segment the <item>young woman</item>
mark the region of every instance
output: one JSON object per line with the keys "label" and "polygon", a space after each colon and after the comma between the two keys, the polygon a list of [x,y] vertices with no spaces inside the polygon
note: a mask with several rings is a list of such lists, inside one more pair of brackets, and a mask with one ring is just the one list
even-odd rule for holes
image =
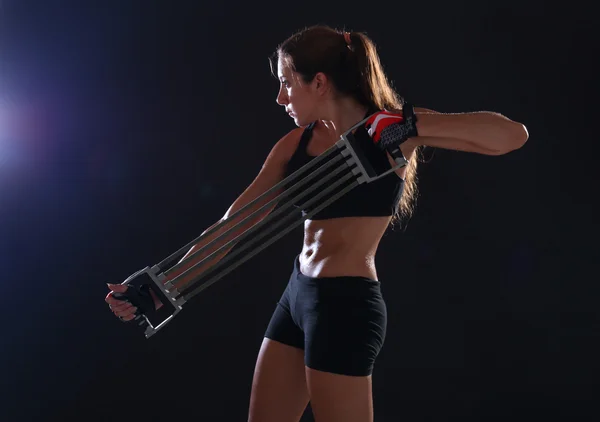
{"label": "young woman", "polygon": [[[504,154],[521,147],[529,136],[523,125],[494,112],[443,114],[415,107],[418,136],[410,138],[400,147],[409,165],[375,182],[359,186],[305,222],[303,248],[295,260],[291,277],[268,326],[257,360],[250,399],[249,422],[298,422],[309,401],[317,422],[365,422],[373,420],[372,371],[386,334],[386,306],[382,297],[374,260],[380,240],[389,224],[398,219],[410,215],[416,192],[415,176],[419,146],[429,146],[492,155]],[[326,26],[314,26],[294,34],[278,47],[271,63],[281,84],[276,100],[299,126],[279,140],[270,153],[257,177],[232,205],[220,221],[225,220],[239,209],[332,146],[343,132],[375,111],[386,109],[401,112],[403,101],[391,87],[385,75],[373,42],[363,33],[340,32]],[[110,285],[112,291],[106,299],[115,315],[126,321],[132,319],[136,309],[130,303],[115,300],[111,293],[125,291],[124,286]],[[272,208],[255,219],[260,222]],[[225,227],[206,242],[223,232]]]}

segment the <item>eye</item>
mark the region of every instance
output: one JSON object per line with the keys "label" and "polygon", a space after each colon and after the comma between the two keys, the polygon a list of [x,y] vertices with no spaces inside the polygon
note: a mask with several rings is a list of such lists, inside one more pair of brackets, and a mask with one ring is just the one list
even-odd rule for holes
{"label": "eye", "polygon": [[290,83],[289,85],[289,81],[285,80],[281,82],[283,83],[282,84],[287,87],[289,87]]}

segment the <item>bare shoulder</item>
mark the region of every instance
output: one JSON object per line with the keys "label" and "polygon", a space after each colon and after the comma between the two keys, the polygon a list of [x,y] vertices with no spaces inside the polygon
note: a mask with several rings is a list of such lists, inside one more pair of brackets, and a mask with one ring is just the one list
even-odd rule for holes
{"label": "bare shoulder", "polygon": [[283,136],[275,145],[272,149],[270,155],[269,153],[269,158],[273,158],[278,161],[282,161],[287,163],[291,158],[298,146],[301,137],[304,130],[303,128],[295,128]]}
{"label": "bare shoulder", "polygon": [[[223,219],[227,219],[237,211],[248,204],[273,187],[284,179],[287,166],[297,146],[302,133],[303,129],[297,128],[284,135],[272,148],[259,172],[253,181],[232,204],[226,212]],[[263,219],[275,206],[277,202],[274,202],[260,213]]]}

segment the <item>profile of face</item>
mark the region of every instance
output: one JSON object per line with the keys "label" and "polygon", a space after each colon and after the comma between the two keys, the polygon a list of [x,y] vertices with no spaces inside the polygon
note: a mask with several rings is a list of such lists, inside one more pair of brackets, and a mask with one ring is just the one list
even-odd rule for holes
{"label": "profile of face", "polygon": [[318,101],[319,97],[318,92],[318,82],[316,77],[311,83],[304,82],[301,76],[290,68],[286,61],[281,58],[278,61],[278,68],[277,72],[280,83],[280,88],[276,100],[278,104],[285,107],[286,111],[294,120],[297,126],[302,127],[306,126],[316,119]]}

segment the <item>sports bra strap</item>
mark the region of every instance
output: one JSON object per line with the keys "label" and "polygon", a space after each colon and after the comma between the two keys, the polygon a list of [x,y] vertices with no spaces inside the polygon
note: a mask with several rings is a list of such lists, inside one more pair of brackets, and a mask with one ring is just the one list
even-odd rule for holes
{"label": "sports bra strap", "polygon": [[306,148],[312,136],[312,131],[316,123],[316,121],[315,121],[306,126],[303,132],[298,146],[298,150],[302,151],[306,151]]}

